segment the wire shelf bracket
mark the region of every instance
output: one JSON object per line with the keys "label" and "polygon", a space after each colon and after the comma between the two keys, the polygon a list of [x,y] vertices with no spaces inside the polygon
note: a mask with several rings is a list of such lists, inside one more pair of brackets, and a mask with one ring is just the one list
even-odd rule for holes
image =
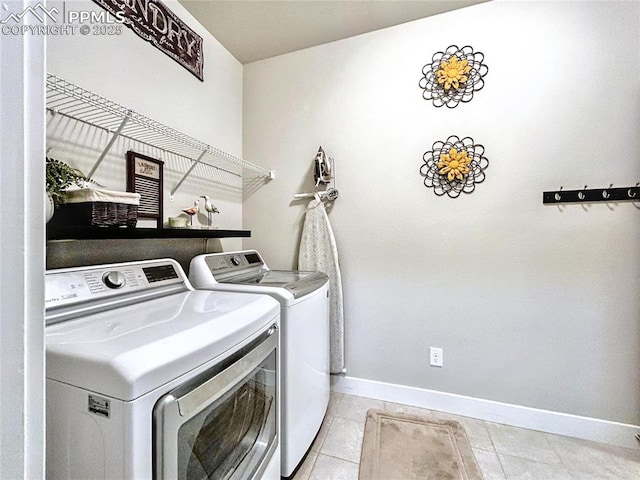
{"label": "wire shelf bracket", "polygon": [[182,184],[184,181],[201,161],[204,156],[207,152],[205,149],[192,164],[182,177],[175,186],[170,192],[170,198],[173,199],[173,196]]}
{"label": "wire shelf bracket", "polygon": [[116,131],[112,136],[110,140],[103,150],[101,154],[96,162],[90,171],[87,177],[91,178],[112,147],[115,142],[120,135],[122,131],[131,117],[131,111],[129,111]]}

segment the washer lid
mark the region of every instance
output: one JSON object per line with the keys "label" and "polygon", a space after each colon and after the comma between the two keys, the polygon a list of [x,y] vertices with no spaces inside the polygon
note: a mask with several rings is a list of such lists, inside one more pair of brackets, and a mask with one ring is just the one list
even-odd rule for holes
{"label": "washer lid", "polygon": [[266,293],[279,296],[284,301],[296,300],[320,289],[328,282],[328,276],[321,272],[309,271],[271,270],[267,267],[259,253],[253,250],[224,253],[202,254],[191,259],[189,279],[193,286],[200,289],[215,288],[216,284],[240,285],[264,287],[260,289],[255,289],[256,293]]}
{"label": "washer lid", "polygon": [[235,277],[228,277],[219,283],[228,283],[242,285],[252,285],[270,287],[279,287],[288,290],[296,299],[315,291],[322,287],[328,281],[328,277],[322,272],[296,271],[267,270],[251,275],[239,275]]}
{"label": "washer lid", "polygon": [[271,297],[264,295],[207,291],[188,291],[51,325],[46,328],[46,357],[48,378],[125,401],[131,401],[152,390],[229,351],[279,318],[280,304]]}

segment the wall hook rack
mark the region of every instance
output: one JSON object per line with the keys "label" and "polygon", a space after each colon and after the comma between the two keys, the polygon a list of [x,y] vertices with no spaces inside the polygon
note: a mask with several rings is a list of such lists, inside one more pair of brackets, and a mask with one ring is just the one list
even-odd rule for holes
{"label": "wall hook rack", "polygon": [[629,187],[620,187],[614,188],[612,183],[608,188],[601,188],[589,189],[586,184],[583,189],[577,190],[563,190],[563,187],[555,191],[547,191],[543,192],[543,204],[574,203],[583,203],[623,201],[636,201],[640,200],[640,181],[635,186]]}

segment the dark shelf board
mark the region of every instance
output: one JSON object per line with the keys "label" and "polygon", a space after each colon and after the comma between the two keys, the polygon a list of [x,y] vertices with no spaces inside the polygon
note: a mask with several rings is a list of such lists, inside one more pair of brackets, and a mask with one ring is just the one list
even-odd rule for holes
{"label": "dark shelf board", "polygon": [[68,240],[73,239],[77,240],[96,239],[137,239],[190,238],[216,238],[251,237],[251,230],[203,229],[187,229],[167,228],[163,229],[145,228],[107,227],[71,227],[47,226],[47,240]]}

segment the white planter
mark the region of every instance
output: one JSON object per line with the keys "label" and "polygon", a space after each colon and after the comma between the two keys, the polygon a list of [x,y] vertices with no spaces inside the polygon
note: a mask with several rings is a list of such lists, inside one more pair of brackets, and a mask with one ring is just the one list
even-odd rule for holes
{"label": "white planter", "polygon": [[55,204],[52,195],[48,192],[47,191],[45,198],[45,209],[46,223],[47,221],[47,224],[54,214],[55,210]]}

